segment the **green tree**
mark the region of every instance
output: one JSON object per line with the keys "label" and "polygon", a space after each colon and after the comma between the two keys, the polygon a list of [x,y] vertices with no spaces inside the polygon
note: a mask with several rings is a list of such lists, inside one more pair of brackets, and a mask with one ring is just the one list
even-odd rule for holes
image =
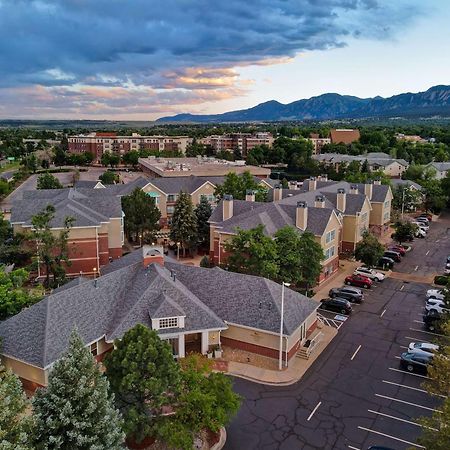
{"label": "green tree", "polygon": [[[324,259],[324,255],[322,247],[316,240],[314,235],[307,231],[300,236],[299,243],[299,250],[301,262],[299,270],[301,275],[302,283],[306,285],[307,290],[311,287],[316,285],[322,269],[321,263]],[[279,255],[280,260],[283,255]]]}
{"label": "green tree", "polygon": [[393,198],[392,205],[395,210],[400,211],[410,211],[414,210],[419,207],[423,200],[422,193],[419,191],[409,186],[401,185],[397,185],[393,190]]}
{"label": "green tree", "polygon": [[82,165],[88,165],[92,163],[94,159],[94,156],[92,152],[87,151],[83,153],[84,164]]}
{"label": "green tree", "polygon": [[110,162],[110,158],[111,154],[108,152],[106,152],[102,154],[101,159],[101,164],[106,167],[109,166]]}
{"label": "green tree", "polygon": [[175,206],[170,229],[170,238],[175,242],[180,242],[183,253],[185,256],[185,250],[194,247],[198,241],[197,217],[194,209],[190,195],[184,192],[180,192],[177,200]]}
{"label": "green tree", "polygon": [[24,283],[28,280],[29,274],[25,269],[16,269],[9,273],[6,273],[4,267],[0,265],[0,320],[3,320],[20,312],[23,308],[28,307],[37,302],[42,298],[42,293],[40,290],[28,291],[24,288]]}
{"label": "green tree", "polygon": [[251,190],[255,192],[255,200],[261,202],[267,200],[267,189],[260,185],[248,171],[247,171],[240,175],[231,172],[226,175],[223,185],[216,185],[215,195],[219,200],[225,195],[232,195],[235,200],[245,200],[246,191]]}
{"label": "green tree", "polygon": [[130,240],[136,241],[140,238],[146,240],[152,240],[154,234],[159,228],[159,222],[161,214],[155,203],[155,199],[151,197],[139,188],[135,188],[130,195],[122,197],[122,208],[125,216],[124,220],[125,232]]}
{"label": "green tree", "polygon": [[227,241],[224,246],[226,251],[230,253],[226,263],[227,269],[232,271],[265,277],[273,280],[278,278],[279,270],[277,248],[275,241],[264,234],[264,225],[259,225],[258,227],[248,230],[238,230],[237,234]]}
{"label": "green tree", "polygon": [[425,206],[426,211],[430,211],[434,213],[438,213],[445,207],[447,202],[447,198],[444,191],[441,186],[441,182],[438,180],[430,180],[421,183],[424,188],[425,192],[424,208]]}
{"label": "green tree", "polygon": [[0,365],[0,449],[5,450],[32,450],[31,442],[31,435],[32,423],[31,419],[26,413],[28,403],[22,388],[22,385],[18,377],[4,367]]}
{"label": "green tree", "polygon": [[195,214],[197,218],[197,224],[198,242],[199,246],[204,247],[208,247],[210,239],[210,229],[208,221],[212,213],[212,208],[209,202],[206,197],[202,195],[199,203],[195,209]]}
{"label": "green tree", "polygon": [[40,174],[37,180],[37,189],[62,189],[63,187],[59,180],[53,175],[49,173]]}
{"label": "green tree", "polygon": [[135,150],[131,151],[130,151],[124,154],[122,158],[123,163],[127,165],[131,165],[134,169],[138,164],[139,154],[139,152]]}
{"label": "green tree", "polygon": [[34,153],[24,158],[22,162],[25,168],[33,173],[35,173],[37,171],[38,165],[38,161],[35,154]]}
{"label": "green tree", "polygon": [[120,156],[117,154],[112,153],[110,154],[109,155],[109,164],[112,168],[118,166],[120,162]]}
{"label": "green tree", "polygon": [[57,147],[55,151],[53,161],[56,166],[61,166],[67,163],[67,155],[65,151],[61,147]]}
{"label": "green tree", "polygon": [[32,217],[32,221],[33,228],[29,239],[36,244],[36,251],[38,258],[38,264],[43,264],[45,268],[46,286],[50,288],[50,276],[53,276],[53,284],[56,286],[65,279],[65,270],[63,264],[70,265],[68,254],[68,238],[70,230],[74,221],[73,217],[66,217],[64,221],[63,228],[59,233],[53,231],[50,224],[55,216],[55,208],[51,205],[49,205],[41,212]]}
{"label": "green tree", "polygon": [[356,244],[355,255],[356,259],[363,262],[366,265],[370,267],[377,265],[379,259],[383,256],[385,249],[383,246],[373,234],[366,230],[363,234],[363,239]]}
{"label": "green tree", "polygon": [[42,159],[40,163],[41,167],[44,169],[49,169],[50,165],[49,160],[47,159]]}
{"label": "green tree", "polygon": [[55,363],[50,373],[47,388],[38,389],[33,400],[33,406],[35,422],[35,443],[36,449],[69,449],[78,450],[91,449],[106,450],[123,449],[124,434],[121,429],[121,421],[119,412],[114,408],[114,396],[108,393],[109,383],[105,376],[101,373],[90,352],[76,332],[72,332],[68,352]]}
{"label": "green tree", "polygon": [[179,367],[173,358],[171,346],[159,338],[156,332],[140,324],[125,333],[121,339],[115,341],[115,348],[105,359],[106,372],[112,390],[116,397],[116,402],[124,418],[124,431],[139,442],[148,436],[156,436],[164,417],[164,408],[175,405],[177,393],[180,389],[180,378]]}
{"label": "green tree", "polygon": [[415,237],[418,227],[418,226],[410,222],[406,221],[404,222],[400,222],[396,223],[395,227],[395,231],[392,237],[396,241],[400,244],[406,241],[411,241]]}
{"label": "green tree", "polygon": [[232,387],[232,381],[222,373],[211,373],[211,365],[199,363],[198,355],[193,355],[183,360],[181,375],[181,389],[177,401],[175,415],[165,422],[161,428],[160,432],[165,441],[173,448],[180,448],[184,450],[192,450],[195,435],[204,429],[208,429],[217,432],[223,426],[227,424],[239,409],[241,401],[240,396],[234,393]]}
{"label": "green tree", "polygon": [[114,172],[110,170],[106,170],[103,174],[99,176],[99,180],[104,184],[109,184],[107,185],[115,184],[119,182],[119,175]]}

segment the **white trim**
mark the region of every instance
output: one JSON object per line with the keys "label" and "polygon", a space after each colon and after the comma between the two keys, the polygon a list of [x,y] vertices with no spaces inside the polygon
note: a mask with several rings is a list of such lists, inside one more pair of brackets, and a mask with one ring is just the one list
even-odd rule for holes
{"label": "white trim", "polygon": [[31,366],[44,371],[49,367],[51,366],[49,365],[45,367],[40,367],[33,364],[25,361],[13,356],[9,355],[5,353],[1,353],[1,356],[12,359],[19,362],[29,366]]}
{"label": "white trim", "polygon": [[209,184],[214,188],[218,187],[217,186],[213,184],[213,183],[208,180],[205,181],[205,182],[194,191],[188,195],[192,195],[191,196],[195,194],[196,192],[207,184]]}
{"label": "white trim", "polygon": [[[261,329],[262,328],[256,328],[248,326],[238,324],[224,320],[224,322],[228,325],[230,325],[242,328],[263,333],[267,333],[278,337],[280,336],[280,333],[270,331]],[[283,334],[283,336],[288,336],[284,334]]]}

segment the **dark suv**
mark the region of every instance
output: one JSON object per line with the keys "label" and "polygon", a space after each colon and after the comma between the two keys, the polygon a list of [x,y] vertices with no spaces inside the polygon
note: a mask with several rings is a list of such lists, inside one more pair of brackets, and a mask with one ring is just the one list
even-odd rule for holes
{"label": "dark suv", "polygon": [[402,369],[405,369],[410,372],[416,372],[427,373],[427,368],[431,361],[432,361],[433,355],[427,356],[414,354],[406,352],[401,354],[400,365]]}
{"label": "dark suv", "polygon": [[425,329],[428,331],[432,332],[438,330],[439,332],[442,319],[441,321],[443,315],[434,310],[429,310],[431,311],[426,311],[426,312],[423,316],[423,320]]}
{"label": "dark suv", "polygon": [[339,313],[344,314],[351,314],[352,310],[351,304],[348,300],[341,298],[333,298],[329,299],[325,299],[321,300],[321,303],[319,308]]}
{"label": "dark suv", "polygon": [[334,288],[330,289],[329,294],[330,297],[333,298],[337,297],[345,299],[353,303],[361,303],[364,297],[362,291],[359,289],[354,287],[344,286],[346,287]]}
{"label": "dark suv", "polygon": [[383,256],[386,257],[393,259],[395,262],[399,262],[401,261],[401,257],[400,253],[390,250],[386,250],[388,251],[385,251]]}

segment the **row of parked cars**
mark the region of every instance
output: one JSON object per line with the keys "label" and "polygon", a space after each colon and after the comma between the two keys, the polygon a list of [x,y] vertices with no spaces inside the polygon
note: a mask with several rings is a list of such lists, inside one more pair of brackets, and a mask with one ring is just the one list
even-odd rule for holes
{"label": "row of parked cars", "polygon": [[401,368],[410,372],[414,372],[427,373],[427,369],[433,358],[435,352],[439,351],[439,346],[435,344],[426,342],[413,342],[409,344],[407,352],[401,354],[400,364]]}
{"label": "row of parked cars", "polygon": [[445,303],[444,299],[447,292],[445,288],[443,289],[429,289],[426,294],[426,299],[425,308],[424,312],[423,317],[424,326],[426,330],[432,332],[438,330],[443,317],[450,314],[450,310]]}
{"label": "row of parked cars", "polygon": [[351,303],[362,303],[364,297],[364,293],[360,288],[370,289],[375,282],[382,282],[386,278],[384,274],[373,269],[362,266],[356,269],[353,274],[345,278],[345,286],[337,288],[330,289],[329,294],[329,298],[321,300],[320,308],[346,315],[350,315],[353,309]]}

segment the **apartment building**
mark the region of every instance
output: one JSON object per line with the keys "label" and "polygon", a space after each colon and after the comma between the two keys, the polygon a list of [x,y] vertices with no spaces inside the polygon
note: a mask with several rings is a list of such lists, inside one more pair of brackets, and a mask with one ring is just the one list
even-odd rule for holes
{"label": "apartment building", "polygon": [[283,190],[278,186],[274,191],[274,202],[263,203],[254,201],[254,196],[250,192],[245,201],[235,200],[230,196],[226,196],[219,202],[210,219],[210,259],[217,265],[224,264],[228,256],[225,247],[226,242],[238,233],[238,229],[249,230],[263,224],[266,235],[272,236],[281,228],[288,226],[294,227],[300,233],[308,231],[313,234],[324,250],[325,259],[322,263],[322,272],[319,279],[319,284],[331,276],[338,270],[340,245],[342,230],[342,221],[340,216],[333,206],[324,196],[306,194],[303,198],[293,199],[289,197],[284,202],[282,198]]}
{"label": "apartment building", "polygon": [[320,154],[324,145],[332,143],[331,142],[331,138],[322,138],[318,135],[320,134],[312,133],[311,133],[308,139],[313,145],[313,155]]}
{"label": "apartment building", "polygon": [[[67,276],[72,277],[77,276],[81,273],[88,275],[100,274],[100,269],[111,261],[122,256],[122,247],[124,240],[123,215],[120,198],[115,196],[108,196],[103,193],[107,189],[88,189],[83,194],[80,190],[72,189],[61,189],[59,190],[45,190],[27,191],[23,193],[23,199],[14,202],[12,206],[10,222],[15,233],[30,231],[33,227],[31,221],[33,216],[43,211],[47,205],[53,205],[55,209],[55,215],[50,225],[52,230],[56,234],[63,230],[65,217],[72,217],[74,221],[69,233],[68,242],[68,255],[70,263],[66,268]],[[40,267],[42,276],[44,267]]]}
{"label": "apartment building", "polygon": [[330,132],[331,143],[336,144],[344,144],[348,145],[354,142],[359,141],[360,137],[360,133],[358,129],[331,129]]}
{"label": "apartment building", "polygon": [[239,151],[245,158],[253,148],[260,145],[266,145],[270,147],[273,146],[274,138],[270,132],[257,132],[255,133],[233,133],[221,135],[212,135],[200,140],[202,144],[211,146],[214,150],[216,154],[221,151]]}
{"label": "apartment building", "polygon": [[192,143],[192,139],[187,136],[144,136],[134,133],[130,136],[118,136],[117,133],[91,133],[87,135],[81,135],[71,136],[68,138],[69,152],[74,154],[88,152],[92,153],[96,162],[99,162],[103,153],[114,153],[122,155],[130,151],[148,150],[163,151],[177,151],[184,154],[188,145]]}
{"label": "apartment building", "polygon": [[181,358],[192,352],[204,354],[221,345],[252,352],[267,357],[277,359],[281,350],[283,366],[288,366],[291,359],[317,336],[317,313],[318,303],[290,289],[285,289],[283,329],[280,334],[281,310],[281,285],[265,278],[229,272],[218,268],[210,269],[183,265],[164,257],[162,247],[145,246],[109,265],[101,276],[94,280],[79,278],[55,290],[41,301],[7,320],[0,323],[1,353],[3,364],[18,375],[27,389],[31,391],[48,384],[48,375],[54,363],[59,360],[67,349],[71,332],[76,328],[84,343],[99,362],[113,348],[114,342],[137,324],[149,327],[170,344],[175,358]]}

